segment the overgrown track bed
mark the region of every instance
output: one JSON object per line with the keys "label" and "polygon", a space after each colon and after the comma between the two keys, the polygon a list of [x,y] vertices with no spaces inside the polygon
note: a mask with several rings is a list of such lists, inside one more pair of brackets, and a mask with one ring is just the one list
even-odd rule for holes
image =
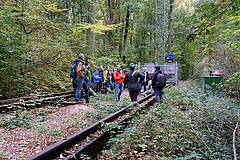
{"label": "overgrown track bed", "polygon": [[68,92],[56,93],[44,95],[40,95],[28,97],[19,98],[3,100],[0,101],[0,113],[5,113],[9,111],[11,111],[15,109],[18,109],[19,107],[23,107],[27,108],[35,106],[41,106],[42,104],[51,103],[57,103],[61,104],[62,103],[62,105],[66,105],[66,103],[61,102],[52,102],[52,101],[57,99],[64,98],[74,97],[75,93],[72,91]]}
{"label": "overgrown track bed", "polygon": [[[84,152],[85,153],[92,154],[94,153],[110,138],[109,132],[102,133],[102,131],[99,131],[105,123],[109,124],[116,123],[122,123],[127,120],[120,120],[119,117],[124,117],[123,115],[129,114],[135,105],[143,103],[147,101],[148,105],[153,103],[154,99],[155,98],[152,98],[154,94],[151,94],[139,100],[135,103],[133,103],[120,110],[101,120],[97,122],[69,137],[62,141],[51,146],[36,154],[31,157],[28,158],[28,160],[33,159],[37,160],[38,159],[46,160],[51,159],[58,159],[60,154],[65,153],[62,155],[66,155],[70,154],[71,157],[74,158],[80,159],[80,154]],[[69,150],[75,146],[82,146],[83,142],[84,143],[84,147],[80,147],[78,150],[77,148],[75,153],[71,155],[71,151],[67,152],[64,153],[65,150]],[[96,138],[92,141],[88,140],[92,133],[93,134],[94,134]],[[65,159],[72,159],[69,157]]]}

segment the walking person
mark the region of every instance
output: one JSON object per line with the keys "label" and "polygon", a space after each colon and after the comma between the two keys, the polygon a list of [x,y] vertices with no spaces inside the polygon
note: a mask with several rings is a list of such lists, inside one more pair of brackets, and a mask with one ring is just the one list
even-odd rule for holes
{"label": "walking person", "polygon": [[[131,98],[132,103],[137,101],[137,98],[139,90],[139,83],[143,81],[144,79],[144,75],[140,73],[135,71],[135,66],[132,62],[129,66],[131,71],[128,72],[125,77],[125,81],[128,82],[128,86],[129,94]],[[140,79],[139,81],[137,80]]]}
{"label": "walking person", "polygon": [[75,101],[78,102],[84,102],[81,99],[81,94],[82,90],[83,80],[85,77],[85,72],[83,66],[84,55],[83,54],[79,54],[78,57],[79,58],[74,61],[76,64],[76,71],[77,75],[76,79],[77,85],[75,96]]}
{"label": "walking person", "polygon": [[109,66],[106,66],[106,71],[104,71],[104,76],[106,83],[106,94],[108,91],[108,85],[110,85],[110,88],[113,93],[114,87],[111,80],[111,74],[109,70]]}
{"label": "walking person", "polygon": [[[117,65],[117,69],[114,73],[115,85],[115,95],[116,101],[120,101],[120,98],[123,91],[123,83],[125,76],[126,75],[122,72],[121,67],[121,65]],[[120,90],[118,94],[118,89]]]}
{"label": "walking person", "polygon": [[104,76],[103,72],[102,65],[99,65],[98,74],[100,78],[99,83],[99,90],[97,91],[101,92],[102,83],[104,82]]}
{"label": "walking person", "polygon": [[101,79],[98,74],[98,70],[95,70],[95,73],[93,73],[93,81],[94,87],[94,91],[96,94],[99,90],[99,84]]}
{"label": "walking person", "polygon": [[89,103],[89,92],[91,84],[91,80],[90,65],[91,67],[90,63],[87,62],[86,64],[85,71],[85,76],[83,84],[83,87],[85,94],[86,103]]}
{"label": "walking person", "polygon": [[144,93],[146,91],[146,87],[148,84],[149,79],[149,75],[146,68],[142,68],[143,72],[141,73],[144,75],[144,79],[140,84],[140,89],[138,94],[140,94],[142,87],[142,85],[144,89]]}
{"label": "walking person", "polygon": [[160,65],[156,65],[155,68],[156,69],[152,76],[152,86],[156,96],[156,102],[161,103],[162,98],[163,100],[162,91],[163,89],[166,85],[166,78],[162,71],[160,69]]}

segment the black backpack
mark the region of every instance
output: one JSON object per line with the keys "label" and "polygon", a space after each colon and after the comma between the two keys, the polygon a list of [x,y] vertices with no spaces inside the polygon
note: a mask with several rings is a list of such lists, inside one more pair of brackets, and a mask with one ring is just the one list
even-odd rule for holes
{"label": "black backpack", "polygon": [[159,88],[164,88],[166,85],[166,78],[164,74],[162,73],[158,73],[157,76],[157,81],[156,81],[158,89]]}

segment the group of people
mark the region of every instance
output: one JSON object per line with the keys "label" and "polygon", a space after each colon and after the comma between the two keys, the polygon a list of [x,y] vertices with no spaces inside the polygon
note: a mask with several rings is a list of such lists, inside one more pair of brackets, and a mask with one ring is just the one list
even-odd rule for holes
{"label": "group of people", "polygon": [[87,62],[84,66],[83,64],[84,58],[84,54],[79,54],[77,59],[73,62],[76,64],[75,70],[77,75],[76,79],[76,85],[75,98],[76,102],[82,102],[83,89],[85,94],[86,103],[89,103],[89,91],[91,87],[91,82],[92,80],[95,93],[101,92],[101,87],[102,89],[103,82],[106,82],[106,94],[108,91],[108,87],[110,87],[111,93],[114,93],[116,101],[120,101],[120,99],[123,89],[127,85],[132,102],[137,101],[137,97],[140,93],[142,87],[144,88],[144,92],[147,90],[146,87],[148,84],[149,80],[152,80],[152,87],[156,95],[156,101],[159,102],[162,98],[162,91],[164,87],[158,87],[157,82],[158,84],[157,78],[157,74],[162,72],[159,65],[155,65],[156,71],[150,77],[146,69],[147,68],[142,68],[142,73],[135,71],[135,66],[132,62],[129,66],[130,70],[128,73],[126,70],[121,70],[121,65],[117,65],[117,68],[110,72],[109,67],[110,66],[106,66],[106,70],[103,72],[103,66],[99,64],[99,69],[95,70],[92,77],[90,71],[91,64]]}
{"label": "group of people", "polygon": [[[126,75],[125,80],[128,84],[128,88],[130,97],[131,97],[131,101],[133,102],[137,101],[137,96],[139,95],[143,85],[144,92],[147,94],[151,93],[151,90],[153,90],[156,96],[156,100],[158,103],[162,101],[160,100],[163,99],[162,92],[166,84],[166,78],[162,71],[160,69],[160,65],[156,65],[155,68],[156,69],[154,73],[151,75],[149,75],[146,68],[142,68],[142,73],[135,71],[135,66],[132,62],[129,66],[130,70]],[[147,86],[149,86],[148,88],[148,92],[147,90]]]}

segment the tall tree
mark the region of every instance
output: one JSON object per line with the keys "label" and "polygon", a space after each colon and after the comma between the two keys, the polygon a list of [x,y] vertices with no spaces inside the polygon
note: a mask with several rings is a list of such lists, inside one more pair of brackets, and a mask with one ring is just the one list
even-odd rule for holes
{"label": "tall tree", "polygon": [[125,23],[126,25],[125,26],[124,39],[124,43],[123,52],[125,52],[127,44],[128,32],[129,24],[130,10],[128,2],[129,4],[129,0],[126,0],[127,6],[127,10]]}

